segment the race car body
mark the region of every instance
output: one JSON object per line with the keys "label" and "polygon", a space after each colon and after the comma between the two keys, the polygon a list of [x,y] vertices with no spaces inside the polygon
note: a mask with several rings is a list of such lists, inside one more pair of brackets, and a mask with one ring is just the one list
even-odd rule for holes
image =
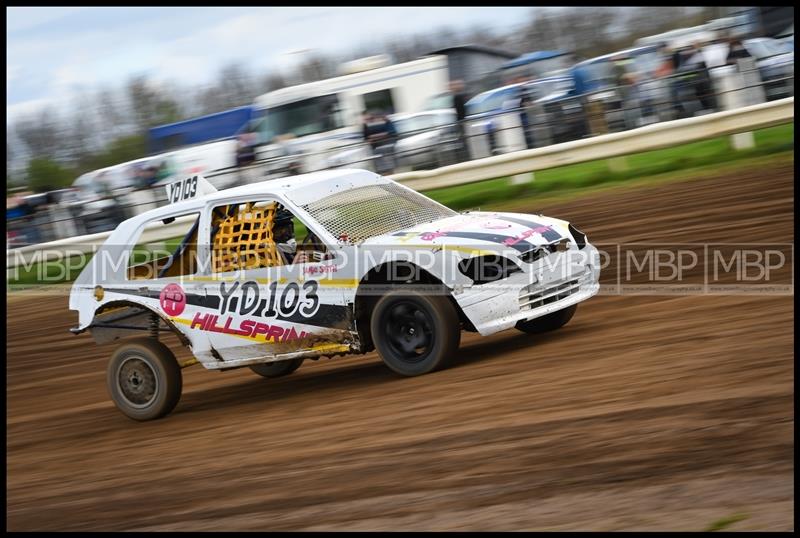
{"label": "race car body", "polygon": [[[364,170],[333,170],[254,184],[217,192],[196,176],[172,188],[171,197],[177,202],[124,221],[110,236],[73,285],[69,308],[78,311],[79,325],[72,332],[90,331],[99,343],[145,331],[157,338],[159,331],[173,330],[205,368],[221,370],[248,366],[267,378],[293,371],[302,359],[378,350],[389,367],[403,375],[418,375],[441,367],[457,347],[462,328],[485,335],[515,327],[531,333],[565,324],[577,303],[597,293],[600,263],[597,251],[570,223],[540,215],[487,212],[458,213],[389,179]],[[127,370],[109,374],[109,387],[118,406],[132,418],[154,418],[170,411],[129,411],[134,380],[158,379],[159,370],[140,345],[135,354],[139,372],[131,378],[131,354],[126,355]],[[132,257],[158,226],[181,226],[182,241],[165,257],[146,256],[145,263],[133,263]]]}

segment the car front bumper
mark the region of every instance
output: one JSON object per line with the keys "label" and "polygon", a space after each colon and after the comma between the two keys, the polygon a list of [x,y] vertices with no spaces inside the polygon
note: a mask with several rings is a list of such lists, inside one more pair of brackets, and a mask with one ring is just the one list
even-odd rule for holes
{"label": "car front bumper", "polygon": [[[585,300],[598,293],[600,268],[599,254],[596,248],[588,244],[581,251],[580,261],[573,261],[565,257],[552,267],[542,263],[534,268],[528,267],[523,271],[495,283],[466,288],[460,293],[455,293],[454,297],[466,316],[480,334],[485,336],[514,327],[518,322],[538,318]],[[571,256],[576,257],[573,250]]]}

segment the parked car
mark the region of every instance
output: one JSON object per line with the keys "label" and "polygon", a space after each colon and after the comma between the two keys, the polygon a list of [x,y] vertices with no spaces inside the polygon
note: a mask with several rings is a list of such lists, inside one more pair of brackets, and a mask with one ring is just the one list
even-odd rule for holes
{"label": "parked car", "polygon": [[759,38],[747,39],[742,42],[747,51],[755,58],[768,101],[789,97],[793,95],[794,60],[794,50],[781,41],[770,38],[763,37]]}
{"label": "parked car", "polygon": [[394,154],[397,167],[414,169],[442,167],[457,162],[459,143],[456,122],[456,113],[452,108],[451,109],[433,110],[412,114],[397,114],[389,116],[398,134],[398,139],[394,147]]}
{"label": "parked car", "polygon": [[[478,158],[500,153],[506,153],[523,149],[543,146],[558,140],[564,119],[562,112],[569,109],[563,101],[568,98],[573,85],[569,77],[560,75],[541,78],[526,82],[508,85],[481,93],[469,100],[466,105],[468,143],[472,158]],[[551,106],[549,103],[558,101],[558,106]]]}
{"label": "parked car", "polygon": [[451,92],[447,91],[433,95],[427,99],[423,108],[426,111],[434,111],[454,108],[453,95]]}
{"label": "parked car", "polygon": [[70,205],[71,209],[84,233],[90,234],[112,230],[121,222],[132,215],[125,206],[124,199],[126,195],[134,190],[134,179],[128,174],[129,168],[117,166],[102,169],[84,174],[73,183],[72,187],[78,190],[78,199]]}

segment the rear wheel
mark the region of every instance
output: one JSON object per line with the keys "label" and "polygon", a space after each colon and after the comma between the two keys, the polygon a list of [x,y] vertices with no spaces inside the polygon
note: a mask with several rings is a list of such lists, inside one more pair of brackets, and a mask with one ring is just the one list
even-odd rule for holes
{"label": "rear wheel", "polygon": [[452,303],[444,296],[428,296],[405,290],[395,290],[379,299],[371,315],[371,334],[376,347],[384,363],[395,372],[404,376],[414,376],[424,374],[444,367],[458,348],[460,340],[460,328],[458,315]]}
{"label": "rear wheel", "polygon": [[574,315],[577,309],[577,304],[576,304],[563,309],[532,320],[518,322],[516,328],[523,332],[531,334],[537,334],[551,331],[560,328],[569,322]]}
{"label": "rear wheel", "polygon": [[140,337],[128,341],[117,349],[112,356],[107,369],[107,386],[112,399],[120,411],[133,420],[143,421],[160,418],[170,413],[178,403],[182,390],[182,379],[181,370],[173,354],[163,343],[148,337]]}
{"label": "rear wheel", "polygon": [[301,366],[305,359],[299,358],[300,359],[295,359],[251,365],[250,369],[257,374],[266,378],[273,378],[282,377],[290,374],[297,370]]}

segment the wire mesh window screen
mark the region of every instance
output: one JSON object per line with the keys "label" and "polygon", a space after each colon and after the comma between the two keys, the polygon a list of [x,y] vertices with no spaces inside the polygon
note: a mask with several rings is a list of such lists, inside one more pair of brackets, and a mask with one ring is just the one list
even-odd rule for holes
{"label": "wire mesh window screen", "polygon": [[220,216],[216,216],[212,226],[214,230],[212,256],[214,272],[218,273],[257,268],[271,267],[284,264],[278,251],[273,236],[273,227],[276,209],[275,203],[270,202],[263,205],[252,203],[243,204],[229,208]]}
{"label": "wire mesh window screen", "polygon": [[456,212],[444,207],[421,195],[390,183],[356,188],[336,193],[302,207],[336,238],[345,243],[356,244],[372,237],[400,230],[456,215]]}

